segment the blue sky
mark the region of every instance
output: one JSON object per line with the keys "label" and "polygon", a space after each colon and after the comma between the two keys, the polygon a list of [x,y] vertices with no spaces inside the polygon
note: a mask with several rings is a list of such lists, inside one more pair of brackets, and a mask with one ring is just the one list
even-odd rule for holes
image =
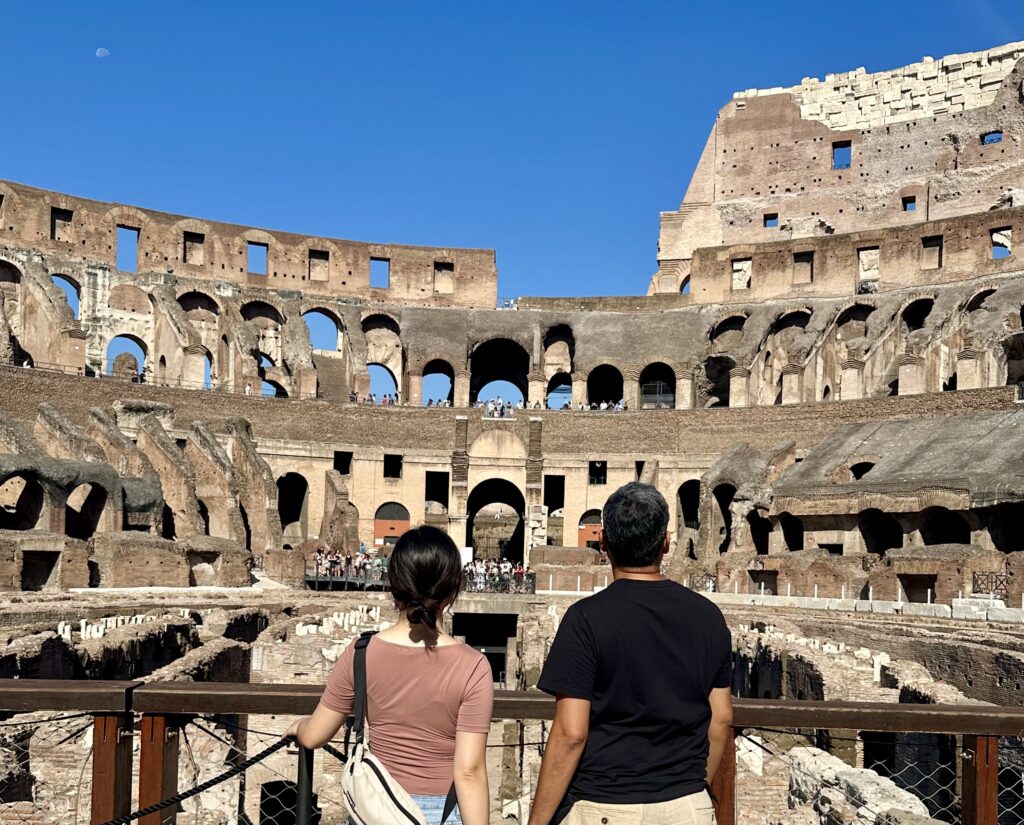
{"label": "blue sky", "polygon": [[677,207],[715,114],[735,89],[797,84],[802,77],[866,66],[870,71],[1024,38],[1024,4],[1017,0],[687,3],[683,2],[389,2],[277,3],[12,2],[0,12],[5,38],[4,126],[0,131],[0,177],[105,200],[272,228],[362,240],[496,248],[500,274],[501,295],[642,294],[655,265],[659,212]]}

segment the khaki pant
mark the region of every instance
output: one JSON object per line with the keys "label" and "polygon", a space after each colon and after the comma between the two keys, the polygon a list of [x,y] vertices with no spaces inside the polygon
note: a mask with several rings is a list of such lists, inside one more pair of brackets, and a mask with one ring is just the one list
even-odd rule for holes
{"label": "khaki pant", "polygon": [[705,790],[693,794],[664,802],[640,804],[615,804],[581,801],[575,803],[564,821],[564,825],[717,825],[712,801]]}

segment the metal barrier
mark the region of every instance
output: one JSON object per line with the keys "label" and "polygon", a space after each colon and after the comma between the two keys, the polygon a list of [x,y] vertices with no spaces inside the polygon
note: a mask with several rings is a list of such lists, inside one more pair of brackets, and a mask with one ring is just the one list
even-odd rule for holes
{"label": "metal barrier", "polygon": [[[344,805],[337,780],[344,755],[332,747],[317,756],[282,739],[280,731],[253,729],[248,717],[265,714],[283,726],[295,716],[312,712],[322,691],[319,685],[172,682],[168,683],[1,680],[0,689],[0,822],[120,825],[136,821],[146,825],[213,825],[230,821],[272,825],[344,822]],[[765,807],[764,788],[775,773],[786,771],[791,785],[826,784],[828,805],[845,804],[862,813],[878,815],[848,790],[844,772],[811,776],[793,744],[814,746],[864,764],[876,779],[907,790],[939,821],[967,825],[1016,825],[1024,821],[1024,799],[1021,784],[1023,709],[1003,707],[806,702],[740,699],[735,702],[734,729],[713,787],[720,825],[749,821],[742,812]],[[551,720],[554,700],[542,694],[498,691],[494,711],[495,720]],[[743,770],[752,753],[762,759],[761,780],[736,783],[739,751]],[[518,750],[518,766],[525,750],[542,752],[544,741],[526,742],[521,730],[517,741],[490,746]],[[528,779],[523,788],[526,799],[533,792]]]}

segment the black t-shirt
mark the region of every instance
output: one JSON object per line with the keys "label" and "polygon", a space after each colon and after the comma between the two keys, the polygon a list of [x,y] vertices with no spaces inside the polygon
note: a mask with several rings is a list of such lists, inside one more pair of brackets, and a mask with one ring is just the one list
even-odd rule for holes
{"label": "black t-shirt", "polygon": [[589,735],[569,792],[578,799],[615,804],[634,804],[666,801],[700,791],[704,786],[711,712],[708,697],[712,688],[731,687],[732,663],[731,634],[718,607],[704,597],[672,581],[619,579],[602,591],[570,606],[561,622],[538,684],[544,692],[588,700],[592,703]]}

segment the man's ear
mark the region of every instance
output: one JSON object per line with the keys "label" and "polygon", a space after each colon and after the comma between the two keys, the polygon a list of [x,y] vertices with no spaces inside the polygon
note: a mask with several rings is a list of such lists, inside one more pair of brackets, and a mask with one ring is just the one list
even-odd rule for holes
{"label": "man's ear", "polygon": [[670,538],[668,533],[666,532],[661,553],[661,559],[669,552],[670,546]]}

